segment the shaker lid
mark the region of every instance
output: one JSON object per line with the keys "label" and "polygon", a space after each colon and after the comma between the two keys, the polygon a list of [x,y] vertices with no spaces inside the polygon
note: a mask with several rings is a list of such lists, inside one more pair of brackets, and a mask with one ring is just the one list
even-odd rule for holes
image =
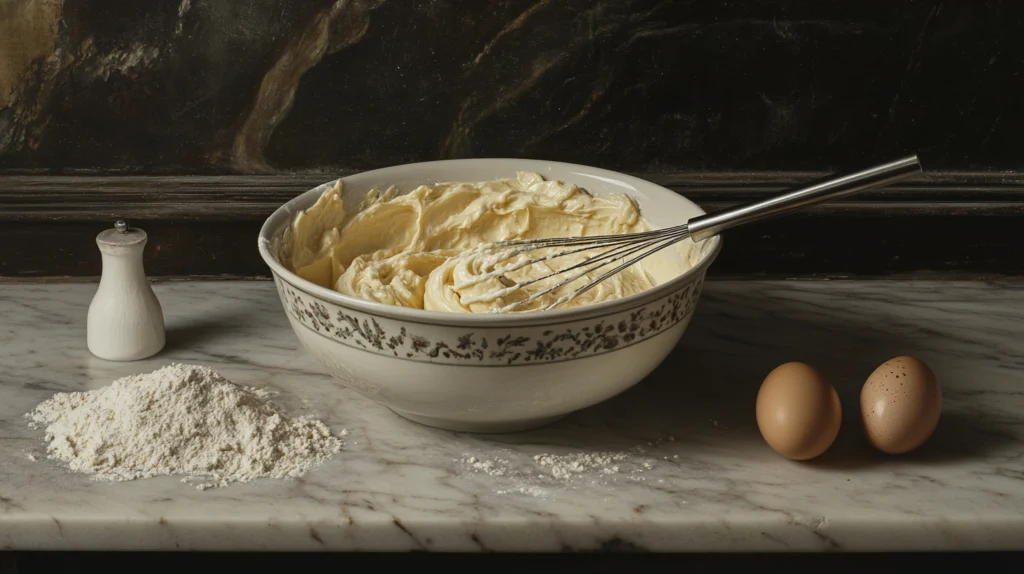
{"label": "shaker lid", "polygon": [[131,228],[124,220],[118,220],[115,224],[114,228],[108,229],[100,233],[97,237],[97,243],[101,246],[126,247],[145,243],[147,239],[147,235],[144,230],[137,228]]}

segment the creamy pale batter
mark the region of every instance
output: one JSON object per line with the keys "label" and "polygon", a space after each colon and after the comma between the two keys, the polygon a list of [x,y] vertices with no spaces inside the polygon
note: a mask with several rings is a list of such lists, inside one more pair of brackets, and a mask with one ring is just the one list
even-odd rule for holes
{"label": "creamy pale batter", "polygon": [[[537,173],[518,173],[516,178],[474,183],[443,183],[421,186],[403,196],[394,187],[385,192],[371,191],[362,209],[348,220],[342,207],[341,182],[325,192],[311,208],[297,214],[284,234],[280,262],[303,278],[343,294],[393,305],[438,311],[488,314],[553,284],[547,280],[490,301],[467,301],[506,288],[496,277],[474,283],[473,278],[488,274],[480,258],[459,256],[481,245],[495,241],[631,233],[654,229],[641,215],[638,206],[624,194],[592,195],[574,184],[545,180]],[[565,305],[581,306],[633,295],[678,275],[690,266],[691,241],[687,240],[620,272]],[[599,252],[593,251],[532,265],[507,273],[506,278],[520,282],[563,269]],[[519,312],[544,308],[565,293],[562,289],[516,308]],[[582,286],[599,272],[572,282],[571,287]],[[544,251],[529,254],[533,258]]]}

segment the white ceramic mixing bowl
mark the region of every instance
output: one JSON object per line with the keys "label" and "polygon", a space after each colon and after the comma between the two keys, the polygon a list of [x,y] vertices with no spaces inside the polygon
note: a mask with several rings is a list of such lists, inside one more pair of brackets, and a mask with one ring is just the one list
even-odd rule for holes
{"label": "white ceramic mixing bowl", "polygon": [[[314,204],[333,181],[302,194],[275,211],[260,230],[259,251],[271,270],[289,321],[302,344],[327,371],[346,386],[412,420],[434,427],[469,432],[511,432],[547,424],[572,412],[599,403],[635,385],[660,364],[677,344],[693,315],[707,269],[720,250],[720,237],[699,244],[699,261],[682,275],[635,296],[593,305],[560,310],[514,314],[470,315],[401,308],[347,296],[311,283],[288,271],[276,258],[276,242],[295,213]],[[704,212],[693,203],[668,189],[624,174],[584,166],[544,161],[509,159],[465,159],[403,165],[343,177],[343,196],[346,212],[353,213],[370,189],[396,185],[404,193],[419,185],[448,181],[483,181],[516,176],[516,171],[529,171],[579,185],[595,195],[617,192],[636,197],[644,217],[659,228],[679,224]]]}

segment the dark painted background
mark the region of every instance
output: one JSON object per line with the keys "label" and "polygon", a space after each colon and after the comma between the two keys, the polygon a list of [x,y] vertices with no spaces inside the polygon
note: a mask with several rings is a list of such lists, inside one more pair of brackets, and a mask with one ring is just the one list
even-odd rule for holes
{"label": "dark painted background", "polygon": [[9,0],[0,4],[0,172],[264,173],[365,168],[446,157],[513,156],[565,160],[642,173],[750,170],[830,170],[919,150],[930,170],[1018,170],[1024,167],[1018,135],[1024,131],[1024,39],[1024,3],[1016,1],[865,0],[838,2],[770,0],[725,2],[670,0],[182,0],[143,2],[132,0]]}

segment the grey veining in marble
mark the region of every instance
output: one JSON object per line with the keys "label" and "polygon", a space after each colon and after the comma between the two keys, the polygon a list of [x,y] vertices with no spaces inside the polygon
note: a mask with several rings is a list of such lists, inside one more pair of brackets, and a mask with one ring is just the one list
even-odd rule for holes
{"label": "grey veining in marble", "polygon": [[[85,314],[95,285],[0,285],[0,546],[19,549],[165,549],[560,550],[564,549],[763,550],[1007,549],[1024,547],[1024,293],[1017,284],[929,282],[711,282],[681,346],[651,378],[629,392],[551,427],[517,435],[475,436],[433,430],[403,420],[333,383],[298,345],[270,282],[158,283],[170,340],[163,354],[138,363],[111,363],[91,357],[85,346]],[[336,431],[349,430],[343,452],[299,481],[263,481],[200,492],[170,477],[115,484],[98,483],[41,457],[41,432],[28,429],[21,415],[55,392],[98,388],[125,374],[151,370],[172,361],[203,363],[239,383],[278,390],[285,407],[321,415]],[[834,379],[844,403],[845,422],[836,445],[819,461],[799,464],[779,458],[763,444],[754,424],[753,404],[760,379],[776,364],[791,360],[810,361]],[[901,457],[878,456],[866,447],[855,422],[858,386],[878,363],[898,354],[915,354],[930,363],[944,384],[944,415],[935,437],[916,453]],[[535,454],[631,450],[619,473],[590,472],[560,481],[533,459]],[[468,457],[495,464],[501,476],[493,476],[464,463]]]}

